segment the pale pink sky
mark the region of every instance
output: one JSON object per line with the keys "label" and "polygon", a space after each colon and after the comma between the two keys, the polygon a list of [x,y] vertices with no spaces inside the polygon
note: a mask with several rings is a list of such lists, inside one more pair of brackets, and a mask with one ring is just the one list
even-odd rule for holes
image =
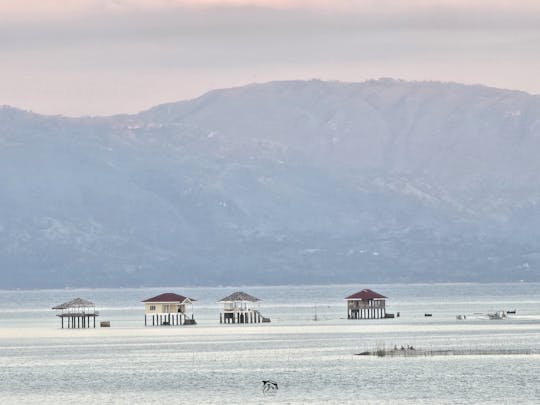
{"label": "pale pink sky", "polygon": [[0,0],[0,103],[44,113],[72,115],[135,112],[160,103],[194,97],[210,89],[271,80],[320,78],[332,80],[357,81],[381,77],[392,77],[416,80],[436,80],[483,84],[540,93],[540,1],[476,0],[363,0],[260,0],[198,0],[37,0],[11,1]]}

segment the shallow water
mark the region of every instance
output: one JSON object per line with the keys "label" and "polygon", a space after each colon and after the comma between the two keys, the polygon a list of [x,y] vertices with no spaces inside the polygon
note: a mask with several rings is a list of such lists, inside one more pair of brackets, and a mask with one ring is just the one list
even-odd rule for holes
{"label": "shallow water", "polygon": [[[540,350],[540,284],[510,284],[378,285],[369,287],[388,296],[388,312],[400,312],[400,318],[383,320],[347,321],[344,297],[362,288],[357,286],[266,287],[1,291],[0,296],[0,403],[195,403],[350,403],[362,400],[369,403],[532,403],[538,403],[540,396],[540,355],[509,355],[385,358],[354,356],[359,352],[376,348],[412,345],[424,349],[521,349]],[[195,305],[196,326],[172,327],[145,327],[141,300],[169,290],[198,299]],[[262,299],[260,311],[273,319],[271,324],[249,325],[218,325],[219,306],[215,301],[236,290],[244,290]],[[110,320],[112,327],[81,330],[62,330],[51,306],[79,296],[97,302],[101,320]],[[482,315],[500,309],[517,309],[516,316],[504,321],[489,321]],[[275,395],[263,395],[261,381],[265,379],[275,380],[280,387]],[[456,314],[467,314],[467,321],[456,321]],[[431,318],[424,317],[424,313],[433,313]]]}

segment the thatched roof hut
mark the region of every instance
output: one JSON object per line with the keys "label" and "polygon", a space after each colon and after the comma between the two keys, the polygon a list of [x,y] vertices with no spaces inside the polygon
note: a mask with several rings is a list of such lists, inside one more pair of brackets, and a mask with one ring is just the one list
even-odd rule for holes
{"label": "thatched roof hut", "polygon": [[57,311],[57,316],[61,318],[61,327],[64,328],[64,319],[67,319],[67,328],[86,328],[90,327],[91,319],[93,319],[93,326],[95,329],[95,319],[99,314],[95,309],[95,305],[93,302],[80,298],[76,298],[74,299],[52,307],[52,309]]}
{"label": "thatched roof hut", "polygon": [[93,302],[80,298],[76,298],[72,300],[55,306],[51,309],[58,310],[63,310],[61,311],[68,310],[83,310],[89,308],[95,308],[95,304]]}
{"label": "thatched roof hut", "polygon": [[224,298],[218,301],[219,302],[255,302],[261,301],[260,299],[241,291],[237,292],[235,292]]}
{"label": "thatched roof hut", "polygon": [[261,301],[260,299],[242,291],[238,291],[227,296],[218,301],[223,303],[223,309],[220,315],[220,323],[251,323],[270,322],[269,318],[264,318],[257,308],[253,308],[253,304]]}

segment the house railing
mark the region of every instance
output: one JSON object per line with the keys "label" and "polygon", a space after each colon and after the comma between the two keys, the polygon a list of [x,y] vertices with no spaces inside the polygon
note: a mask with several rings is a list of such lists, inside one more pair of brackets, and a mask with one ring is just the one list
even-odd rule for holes
{"label": "house railing", "polygon": [[362,309],[385,308],[385,301],[381,300],[376,300],[378,301],[369,301],[365,302],[361,301],[349,301],[348,304],[348,308],[351,309]]}

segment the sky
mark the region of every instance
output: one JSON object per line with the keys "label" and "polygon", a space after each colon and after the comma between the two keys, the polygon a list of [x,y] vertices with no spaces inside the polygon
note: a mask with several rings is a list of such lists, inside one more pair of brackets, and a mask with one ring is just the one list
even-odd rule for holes
{"label": "sky", "polygon": [[480,84],[540,94],[540,1],[526,0],[197,0],[0,0],[0,103],[45,114],[58,114],[70,116],[134,113],[162,103],[194,98],[211,89],[237,86],[255,82],[311,78],[356,82],[383,77],[411,80],[430,80]]}

